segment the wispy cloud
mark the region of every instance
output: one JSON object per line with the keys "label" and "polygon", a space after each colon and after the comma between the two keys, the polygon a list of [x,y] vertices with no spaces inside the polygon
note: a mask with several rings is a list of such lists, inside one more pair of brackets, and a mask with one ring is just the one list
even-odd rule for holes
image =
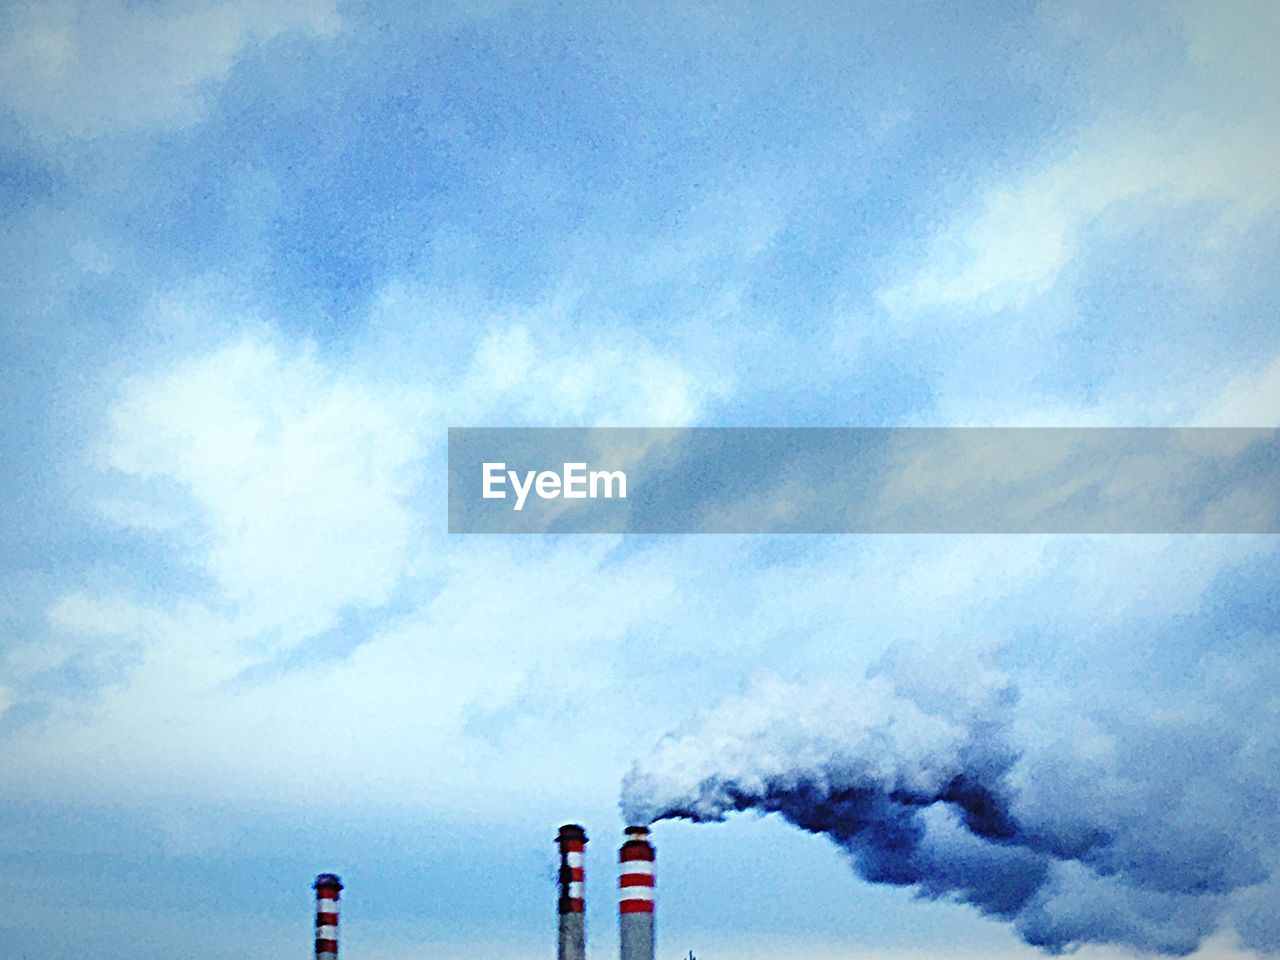
{"label": "wispy cloud", "polygon": [[[1155,108],[1138,94],[1129,100],[1124,90],[1115,91],[1100,115],[1051,138],[1033,163],[994,173],[993,181],[966,208],[948,215],[928,240],[917,265],[902,278],[878,292],[878,303],[892,314],[908,316],[922,310],[975,307],[987,313],[1025,305],[1051,288],[1089,241],[1088,235],[1102,216],[1124,204],[1123,223],[1137,229],[1162,207],[1200,205],[1211,212],[1199,238],[1204,245],[1219,242],[1223,231],[1246,231],[1280,201],[1280,181],[1270,173],[1271,160],[1280,150],[1280,119],[1270,92],[1278,81],[1273,58],[1255,42],[1258,36],[1275,32],[1274,10],[1263,5],[1233,4],[1209,14],[1197,5],[1182,5],[1170,24],[1185,45],[1187,61],[1165,80],[1165,91]],[[1044,29],[1055,34],[1069,30],[1065,21],[1046,16]],[[1109,55],[1125,56],[1123,45]]]}
{"label": "wispy cloud", "polygon": [[320,38],[333,35],[341,25],[334,0],[307,0],[301,3],[218,3],[213,5],[175,2],[142,5],[78,0],[59,0],[53,3],[23,3],[11,7],[0,52],[0,101],[14,113],[35,140],[54,142],[157,129],[185,127],[202,119],[210,91],[227,79],[245,49],[293,33]]}

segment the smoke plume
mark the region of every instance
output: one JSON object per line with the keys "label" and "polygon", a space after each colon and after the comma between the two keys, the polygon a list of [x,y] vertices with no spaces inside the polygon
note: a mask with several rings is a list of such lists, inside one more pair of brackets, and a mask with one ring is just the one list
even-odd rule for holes
{"label": "smoke plume", "polygon": [[621,804],[629,823],[681,818],[699,822],[722,820],[735,811],[771,812],[838,845],[866,881],[910,887],[923,897],[953,899],[1013,925],[1026,942],[1056,953],[1086,943],[1110,943],[1184,956],[1220,927],[1230,924],[1247,947],[1280,953],[1276,788],[1280,709],[1264,677],[1275,676],[1275,643],[1259,641],[1251,663],[1246,651],[1234,650],[1229,670],[1211,656],[1199,658],[1193,683],[1183,673],[1176,702],[1155,680],[1105,667],[1071,687],[1033,671],[998,669],[993,658],[938,665],[925,656],[892,656],[854,680],[801,683],[764,680],[670,735],[629,772]]}

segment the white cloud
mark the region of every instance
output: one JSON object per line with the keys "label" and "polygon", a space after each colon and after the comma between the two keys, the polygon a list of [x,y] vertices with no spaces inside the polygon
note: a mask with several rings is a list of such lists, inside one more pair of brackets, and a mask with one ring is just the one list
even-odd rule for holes
{"label": "white cloud", "polygon": [[1276,358],[1267,366],[1242,372],[1226,384],[1219,395],[1208,403],[1200,418],[1200,425],[1206,426],[1275,428],[1280,425],[1280,358]]}
{"label": "white cloud", "polygon": [[[686,423],[698,418],[720,382],[662,356],[640,336],[565,330],[576,306],[554,300],[502,314],[470,346],[470,360],[451,368],[432,353],[358,345],[339,359],[250,323],[237,335],[152,364],[120,383],[98,454],[104,484],[99,503],[105,518],[145,533],[165,568],[195,566],[212,589],[194,586],[152,607],[107,587],[71,589],[48,609],[49,636],[0,666],[20,699],[30,678],[94,644],[127,645],[131,656],[121,683],[98,691],[90,708],[72,704],[10,746],[5,761],[13,782],[60,793],[129,796],[141,781],[163,794],[197,790],[210,796],[299,798],[333,788],[328,771],[338,762],[363,773],[354,802],[412,796],[440,811],[550,792],[590,750],[601,764],[625,762],[610,740],[635,734],[634,717],[617,714],[615,647],[636,630],[653,629],[676,578],[657,557],[611,566],[612,538],[553,542],[444,539],[443,532],[444,428],[462,423]],[[379,608],[395,593],[396,609],[368,615],[339,656],[272,666],[306,638],[333,627],[344,608]],[[186,329],[194,315],[212,330],[227,329],[215,306],[161,303],[156,323]],[[341,729],[316,737],[314,706],[320,702],[347,718]],[[579,738],[575,751],[528,751],[566,736]],[[612,772],[592,786],[609,805],[617,782]],[[399,321],[428,330],[418,304]]]}
{"label": "white cloud", "polygon": [[[284,345],[261,328],[125,381],[110,414],[103,463],[126,479],[103,494],[100,507],[108,519],[172,536],[235,605],[247,629],[289,629],[297,636],[325,628],[343,606],[379,606],[418,560],[423,535],[432,531],[444,464],[428,466],[428,458],[441,456],[446,426],[506,423],[535,425],[688,424],[725,385],[665,357],[636,335],[562,336],[555,331],[567,307],[554,301],[498,317],[473,346],[471,361],[455,373],[440,369],[432,355],[405,357],[382,351],[343,359],[341,367],[319,357],[313,345]],[[170,303],[180,322],[191,311]]]}
{"label": "white cloud", "polygon": [[482,411],[501,404],[516,423],[586,426],[683,426],[694,420],[709,398],[724,391],[724,381],[718,378],[707,379],[632,341],[611,344],[603,338],[548,356],[546,348],[537,346],[529,327],[519,321],[486,335],[479,343],[466,378],[459,384],[457,414],[469,422]]}
{"label": "white cloud", "polygon": [[[1191,60],[1181,73],[1168,79],[1165,101],[1156,111],[1140,100],[1128,103],[1123,92],[1101,116],[1048,146],[1037,161],[982,189],[967,207],[951,214],[928,240],[922,257],[903,278],[878,292],[879,303],[892,314],[901,316],[932,308],[973,306],[990,311],[1023,304],[1052,287],[1081,248],[1087,231],[1106,212],[1125,202],[1138,201],[1157,206],[1207,204],[1216,214],[1201,240],[1210,246],[1247,228],[1274,209],[1280,197],[1280,180],[1274,176],[1274,158],[1280,154],[1280,114],[1272,94],[1280,78],[1263,37],[1275,38],[1280,32],[1274,6],[1237,4],[1224,8],[1187,4],[1172,26],[1181,30]],[[1151,206],[1125,214],[1131,221],[1142,222]]]}
{"label": "white cloud", "polygon": [[[1022,304],[1049,289],[1080,249],[1083,233],[1109,208],[1126,200],[1146,198],[1161,204],[1185,205],[1203,200],[1220,208],[1215,231],[1246,229],[1280,200],[1280,183],[1270,172],[1270,163],[1280,150],[1280,128],[1251,119],[1212,130],[1192,122],[1171,130],[1126,130],[1107,128],[1093,132],[1089,142],[983,193],[971,209],[949,223],[929,241],[922,266],[904,281],[879,293],[882,306],[897,315],[935,307],[976,305],[992,311]],[[1205,239],[1212,243],[1219,234],[1210,231]]]}
{"label": "white cloud", "polygon": [[[298,621],[307,628],[320,629],[345,604],[381,604],[399,578],[417,520],[407,499],[413,489],[422,452],[421,399],[410,392],[388,391],[331,372],[309,349],[287,350],[262,339],[245,337],[203,355],[128,381],[111,415],[112,433],[105,453],[107,465],[135,480],[171,482],[191,496],[199,526],[195,558],[248,617],[265,629]],[[136,513],[139,525],[153,524],[152,510]],[[121,499],[113,498],[110,510],[119,518]]]}
{"label": "white cloud", "polygon": [[117,0],[63,0],[51,3],[25,3],[10,11],[8,29],[0,49],[0,100],[36,139],[88,138],[143,129],[186,126],[201,119],[211,87],[226,80],[246,48],[293,32],[322,37],[334,34],[340,25],[334,0],[250,3],[239,0],[210,4],[182,2],[132,4]]}

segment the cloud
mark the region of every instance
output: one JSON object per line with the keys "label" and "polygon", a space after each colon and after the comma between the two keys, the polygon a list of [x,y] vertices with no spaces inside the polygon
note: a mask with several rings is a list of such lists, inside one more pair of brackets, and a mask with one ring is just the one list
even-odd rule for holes
{"label": "cloud", "polygon": [[[1199,239],[1208,246],[1242,232],[1273,211],[1280,196],[1280,184],[1271,172],[1273,158],[1280,149],[1280,117],[1269,92],[1280,78],[1260,36],[1275,36],[1279,27],[1273,6],[1236,3],[1209,13],[1196,4],[1181,6],[1171,21],[1186,51],[1187,63],[1167,79],[1163,102],[1154,111],[1139,93],[1123,94],[1093,119],[1044,145],[1036,161],[1017,169],[1001,171],[964,208],[946,217],[925,243],[920,260],[876,294],[881,307],[898,318],[937,308],[974,307],[986,313],[1023,305],[1050,289],[1086,245],[1088,233],[1106,213],[1126,204],[1123,222],[1141,225],[1155,208],[1201,205],[1213,212]],[[1065,42],[1071,18],[1050,3],[1044,20],[1051,46]],[[1117,42],[1114,58],[1127,55]]]}
{"label": "cloud", "polygon": [[1230,380],[1216,397],[1210,400],[1201,414],[1200,426],[1243,426],[1276,427],[1280,422],[1280,357],[1268,365],[1243,371]]}
{"label": "cloud", "polygon": [[[536,544],[444,539],[445,427],[459,422],[683,422],[697,418],[722,384],[661,354],[634,332],[564,330],[575,309],[552,302],[493,315],[458,358],[361,341],[340,354],[246,321],[231,335],[216,304],[164,303],[154,323],[208,341],[186,327],[193,315],[214,331],[212,344],[170,348],[117,382],[101,439],[83,466],[96,468],[99,512],[129,544],[146,543],[145,554],[120,553],[129,577],[103,574],[65,588],[46,609],[46,633],[5,655],[0,676],[15,703],[42,704],[44,723],[6,746],[11,781],[61,794],[127,795],[144,781],[162,794],[197,789],[207,796],[300,798],[323,788],[335,757],[369,774],[352,802],[413,794],[443,810],[509,802],[512,789],[538,795],[567,776],[568,751],[513,765],[530,742],[554,742],[566,717],[583,718],[581,755],[597,748],[618,720],[593,695],[615,683],[614,647],[656,616],[674,581],[652,554],[615,566],[612,540]],[[40,680],[89,651],[108,665],[73,689]],[[311,706],[321,701],[349,717],[349,733],[316,738]],[[220,729],[218,743],[194,756],[189,745],[205,729]],[[421,330],[424,320],[415,305],[399,320]],[[260,749],[265,728],[278,749]]]}
{"label": "cloud", "polygon": [[260,325],[203,350],[134,374],[120,384],[99,458],[112,477],[100,498],[101,512],[115,522],[163,535],[214,582],[222,599],[232,603],[246,626],[306,633],[326,629],[338,611],[348,606],[375,607],[384,603],[420,560],[422,538],[436,532],[433,497],[443,496],[442,471],[435,471],[447,425],[511,421],[531,424],[656,422],[680,425],[693,420],[725,383],[666,358],[635,334],[568,335],[556,329],[565,311],[554,302],[499,315],[471,346],[469,361],[451,370],[431,351],[400,356],[384,344],[355,349],[343,360],[323,358],[312,342],[289,343]]}
{"label": "cloud", "polygon": [[[1130,199],[1183,206],[1198,202],[1210,203],[1219,211],[1212,230],[1242,232],[1275,206],[1280,188],[1264,171],[1280,144],[1278,129],[1251,118],[1238,125],[1206,130],[1197,122],[1169,130],[1100,130],[1062,157],[980,194],[971,210],[944,226],[928,243],[919,268],[905,280],[879,292],[879,303],[892,314],[900,315],[933,308],[975,306],[988,312],[1022,305],[1051,288],[1081,249],[1084,234],[1106,210]],[[1140,208],[1127,216],[1140,221],[1144,216]]]}
{"label": "cloud", "polygon": [[[308,347],[290,349],[248,334],[210,352],[126,381],[111,412],[111,433],[104,448],[104,464],[135,482],[125,487],[144,492],[146,483],[176,486],[194,506],[196,561],[246,617],[273,628],[298,620],[318,630],[343,606],[383,603],[401,574],[417,519],[409,503],[422,455],[421,401],[409,392],[386,391],[328,369]],[[159,526],[145,499],[137,492],[130,498],[142,508],[132,513],[116,499],[110,512],[141,527]]]}
{"label": "cloud", "polygon": [[466,376],[458,387],[452,409],[460,424],[475,423],[500,406],[509,420],[537,425],[613,426],[634,425],[684,426],[696,418],[710,399],[727,391],[727,378],[692,371],[638,342],[632,335],[596,336],[584,343],[565,342],[555,346],[555,356],[550,359],[527,323],[519,319],[480,338]]}
{"label": "cloud", "polygon": [[117,1],[59,0],[52,3],[24,3],[11,9],[0,55],[0,99],[36,140],[53,142],[154,129],[181,128],[201,120],[210,91],[229,76],[238,58],[253,44],[264,44],[290,33],[322,37],[332,36],[341,26],[333,0],[306,0],[296,3],[248,3],[236,1],[211,4],[173,2],[139,5]]}

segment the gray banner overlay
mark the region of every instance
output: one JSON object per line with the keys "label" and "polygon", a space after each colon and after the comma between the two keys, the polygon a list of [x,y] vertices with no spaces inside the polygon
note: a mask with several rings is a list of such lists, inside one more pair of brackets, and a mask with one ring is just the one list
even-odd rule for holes
{"label": "gray banner overlay", "polygon": [[1280,533],[1280,431],[1270,428],[453,428],[449,430],[449,532],[454,533],[732,533]]}

